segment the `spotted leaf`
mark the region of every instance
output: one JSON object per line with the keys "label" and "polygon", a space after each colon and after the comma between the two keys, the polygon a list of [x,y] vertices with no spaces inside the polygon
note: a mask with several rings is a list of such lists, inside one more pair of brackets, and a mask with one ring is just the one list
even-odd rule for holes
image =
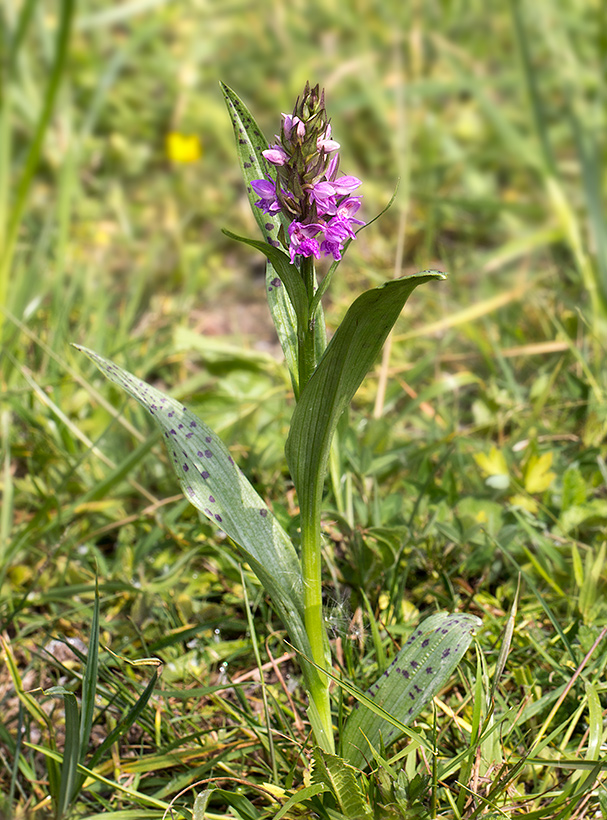
{"label": "spotted leaf", "polygon": [[[234,462],[227,448],[212,430],[182,404],[92,351],[75,345],[93,361],[109,380],[121,387],[147,409],[163,432],[165,443],[183,492],[192,504],[231,538],[273,599],[293,642],[304,655],[311,656],[303,622],[302,581],[299,559],[291,541],[269,509]],[[317,674],[308,669],[307,674]]]}
{"label": "spotted leaf", "polygon": [[[481,623],[480,619],[470,614],[460,614],[438,613],[425,620],[412,634],[386,671],[369,689],[365,694],[405,726],[409,726],[445,683],[462,658],[470,644],[475,630]],[[380,737],[386,747],[403,735],[397,728],[358,702],[346,723],[342,739],[342,754],[349,763],[356,766],[364,765],[365,760],[372,757],[366,738],[376,749],[380,744]]]}

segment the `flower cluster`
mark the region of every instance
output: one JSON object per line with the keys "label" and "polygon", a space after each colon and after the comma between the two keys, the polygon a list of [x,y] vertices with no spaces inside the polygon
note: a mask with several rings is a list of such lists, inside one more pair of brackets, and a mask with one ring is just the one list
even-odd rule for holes
{"label": "flower cluster", "polygon": [[354,217],[360,206],[361,197],[352,195],[362,182],[354,176],[339,176],[339,143],[333,140],[324,102],[324,92],[320,93],[318,85],[312,89],[307,83],[303,95],[297,101],[292,115],[283,114],[281,133],[276,140],[263,154],[267,161],[276,168],[276,180],[269,175],[266,179],[254,180],[251,184],[255,192],[260,198],[255,204],[267,214],[283,213],[289,221],[287,243],[292,263],[297,256],[320,258],[321,254],[340,261],[344,243],[355,236],[354,226],[365,223]]}

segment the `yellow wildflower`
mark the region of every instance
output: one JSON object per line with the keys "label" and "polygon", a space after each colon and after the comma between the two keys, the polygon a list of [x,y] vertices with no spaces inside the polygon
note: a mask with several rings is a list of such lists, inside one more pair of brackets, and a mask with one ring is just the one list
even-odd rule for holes
{"label": "yellow wildflower", "polygon": [[166,138],[166,152],[168,157],[172,162],[179,163],[192,163],[199,160],[202,152],[200,140],[197,135],[187,135],[176,132],[170,132]]}

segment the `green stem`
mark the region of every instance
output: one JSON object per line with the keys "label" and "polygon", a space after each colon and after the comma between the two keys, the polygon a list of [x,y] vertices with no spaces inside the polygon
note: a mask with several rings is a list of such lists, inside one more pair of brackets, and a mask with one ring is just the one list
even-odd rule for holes
{"label": "green stem", "polygon": [[[322,569],[321,546],[321,506],[322,492],[311,493],[310,505],[303,503],[301,512],[302,564],[304,603],[304,622],[312,654],[312,660],[322,669],[327,668],[327,642],[322,607]],[[317,737],[317,742],[326,750],[332,752],[334,747],[329,690],[330,679],[321,673],[311,677],[310,686],[311,707],[318,713],[318,721],[322,727],[323,737]]]}
{"label": "green stem", "polygon": [[[314,663],[323,670],[328,664],[326,631],[324,624],[322,605],[321,511],[322,487],[316,489],[300,499],[301,513],[302,564],[304,603],[304,621]],[[313,374],[316,366],[315,331],[313,316],[318,303],[314,303],[316,281],[313,258],[303,258],[300,271],[306,290],[308,311],[298,330],[298,351],[299,387],[301,392]],[[329,691],[330,679],[319,672],[309,675],[310,716],[317,742],[325,751],[334,752],[334,742]]]}
{"label": "green stem", "polygon": [[[298,351],[299,387],[300,393],[311,377],[316,367],[314,320],[309,308],[305,317],[303,317],[301,325],[298,329]],[[306,290],[308,307],[313,303],[315,286],[315,275],[313,259],[304,257],[300,269]]]}

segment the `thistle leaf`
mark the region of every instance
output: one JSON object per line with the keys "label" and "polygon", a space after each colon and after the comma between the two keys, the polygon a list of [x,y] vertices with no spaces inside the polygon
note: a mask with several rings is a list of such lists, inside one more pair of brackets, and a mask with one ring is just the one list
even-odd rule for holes
{"label": "thistle leaf", "polygon": [[190,502],[230,537],[274,601],[295,646],[307,657],[311,654],[303,623],[302,582],[299,560],[291,540],[233,460],[224,444],[212,430],[183,405],[91,350],[74,345],[92,360],[108,379],[121,387],[149,411],[161,429],[176,473],[183,491]]}
{"label": "thistle leaf", "polygon": [[[459,614],[439,613],[427,619],[415,630],[386,671],[365,693],[384,709],[403,724],[409,726],[445,683],[464,655],[471,642],[475,629],[481,625],[480,619],[470,614]],[[398,729],[361,704],[355,704],[354,710],[347,720],[342,737],[342,755],[352,765],[361,767],[371,755],[367,739],[372,746],[379,746],[381,738],[385,748],[402,736]]]}
{"label": "thistle leaf", "polygon": [[325,785],[329,787],[335,798],[340,810],[346,818],[356,818],[356,820],[372,820],[373,816],[368,804],[364,798],[359,784],[360,774],[356,769],[341,758],[326,752],[316,746],[313,751],[313,767],[311,779],[312,783]]}

